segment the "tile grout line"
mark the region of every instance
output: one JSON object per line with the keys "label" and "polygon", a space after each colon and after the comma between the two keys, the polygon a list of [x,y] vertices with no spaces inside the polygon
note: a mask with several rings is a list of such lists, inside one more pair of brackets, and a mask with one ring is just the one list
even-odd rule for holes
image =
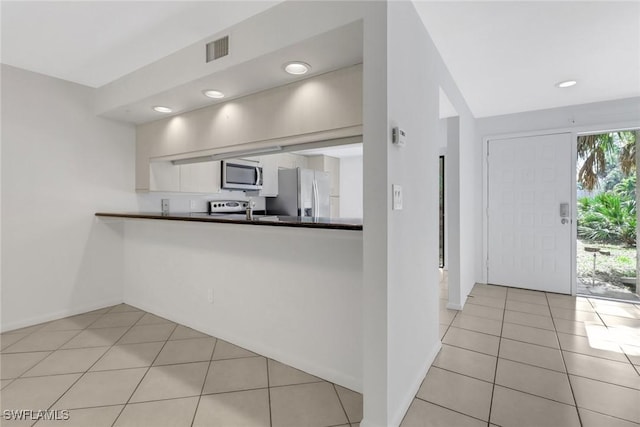
{"label": "tile grout line", "polygon": [[213,360],[213,356],[216,347],[218,343],[218,339],[216,337],[209,359],[209,363],[206,371],[201,389],[196,406],[194,412],[190,426],[193,427],[195,420],[199,407],[206,383],[207,379]]}
{"label": "tile grout line", "polygon": [[[568,381],[572,396],[574,403],[575,410],[580,424],[582,426],[584,425],[581,419],[580,411],[578,410],[578,406],[573,385],[571,381],[569,372],[564,355],[562,349],[560,349],[560,353],[566,373],[567,381]],[[560,342],[555,324],[555,321],[552,317],[552,321],[554,326],[557,341],[560,347]],[[545,295],[546,297],[546,292]],[[548,296],[547,299],[548,301]]]}
{"label": "tile grout line", "polygon": [[[76,333],[57,347],[53,349],[45,350],[28,351],[18,352],[10,352],[2,351],[1,355],[2,354],[20,354],[38,352],[47,352],[47,351],[52,353],[60,349],[72,340],[87,328],[78,330],[58,331],[48,331],[51,332],[70,332],[75,331]],[[20,340],[19,341],[7,347],[7,349],[17,344]],[[28,336],[22,338],[24,339],[31,335],[30,333]],[[38,332],[39,331],[35,331],[31,334]],[[45,358],[50,356],[48,354]]]}
{"label": "tile grout line", "polygon": [[[640,369],[634,365],[629,356],[624,350],[619,342],[617,340],[613,341],[614,342],[634,370],[640,375]],[[588,303],[591,305],[595,313],[603,324],[607,330],[611,329],[603,320],[597,307],[592,303],[591,298],[587,298]],[[619,384],[611,383],[606,381],[602,381],[594,378],[586,377],[580,375],[573,375],[577,377],[585,378],[596,381],[621,387],[629,388],[634,390],[638,390],[638,389]],[[609,361],[624,363],[618,360],[609,359],[602,357],[572,351],[568,350],[568,352],[575,353],[587,356],[598,358]],[[611,315],[611,316],[625,318],[620,316]],[[563,362],[564,360],[564,353],[563,355]],[[561,352],[565,351],[561,349]],[[555,321],[554,326],[555,328]],[[557,336],[557,330],[556,333]]]}
{"label": "tile grout line", "polygon": [[493,403],[495,394],[497,373],[498,369],[498,365],[503,332],[505,320],[505,315],[507,310],[506,308],[507,300],[509,293],[508,288],[505,297],[505,306],[503,311],[500,334],[497,351],[493,382],[492,387],[491,397],[489,407],[489,412],[487,421],[487,425],[491,425],[491,418],[493,407]]}
{"label": "tile grout line", "polygon": [[267,370],[267,390],[268,394],[269,412],[269,423],[270,427],[273,427],[272,413],[271,400],[271,394],[270,375],[269,362],[269,358],[266,358]]}
{"label": "tile grout line", "polygon": [[[447,325],[445,332],[440,339],[441,344],[442,344],[442,340],[444,339],[451,328],[453,323],[461,311],[457,311],[457,312],[452,319]],[[462,329],[461,327],[460,329]]]}
{"label": "tile grout line", "polygon": [[432,402],[430,401],[416,396],[415,399],[440,407],[445,409],[471,418],[477,420],[490,424],[491,423],[488,419],[486,421],[471,415],[462,412],[458,410],[446,407],[441,404]]}
{"label": "tile grout line", "polygon": [[[124,411],[126,407],[137,390],[146,377],[146,376],[164,348],[169,340],[170,337],[177,328],[178,324],[176,322],[172,331],[168,336],[167,340],[164,343],[160,350],[155,357],[148,367],[144,374],[139,381],[129,397],[125,403],[122,409],[118,415],[114,420],[112,424],[112,427],[114,426]],[[139,320],[132,325],[132,327],[136,325],[144,316],[144,314]]]}
{"label": "tile grout line", "polygon": [[[347,424],[351,424],[350,420],[344,405],[337,390],[336,385],[335,383],[331,383],[332,385],[332,387],[337,397],[344,414],[347,421]],[[340,425],[342,424],[337,424]]]}
{"label": "tile grout line", "polygon": [[[107,352],[115,345],[115,341],[104,354],[100,357],[86,370],[82,373],[80,375],[57,399],[48,407],[48,411],[67,394],[71,388],[72,388],[81,380],[98,361],[102,359]],[[88,330],[89,326],[95,322],[93,322],[82,330],[68,341],[61,345],[60,348],[66,344],[78,335],[84,331]],[[135,325],[135,321],[124,333],[123,335],[127,333]],[[110,309],[96,320],[97,321],[105,315],[109,313]]]}

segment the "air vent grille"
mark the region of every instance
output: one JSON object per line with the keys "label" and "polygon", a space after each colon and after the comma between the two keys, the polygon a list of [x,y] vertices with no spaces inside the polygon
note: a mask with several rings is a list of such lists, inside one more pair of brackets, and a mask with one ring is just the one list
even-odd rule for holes
{"label": "air vent grille", "polygon": [[229,38],[230,37],[226,36],[211,42],[206,45],[206,62],[210,62],[212,61],[228,55],[229,53]]}

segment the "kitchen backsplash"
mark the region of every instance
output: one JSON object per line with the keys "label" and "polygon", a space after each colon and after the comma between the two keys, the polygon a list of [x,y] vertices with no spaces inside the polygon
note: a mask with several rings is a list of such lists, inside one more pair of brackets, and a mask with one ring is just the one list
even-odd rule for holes
{"label": "kitchen backsplash", "polygon": [[[207,202],[213,200],[238,200],[245,201],[249,199],[245,192],[221,190],[220,193],[207,194],[193,193],[157,192],[137,193],[138,210],[141,212],[161,212],[161,199],[170,199],[170,212],[182,213],[187,212],[206,212],[208,209]],[[251,199],[255,201],[255,210],[264,210],[265,206],[265,197],[251,196]]]}

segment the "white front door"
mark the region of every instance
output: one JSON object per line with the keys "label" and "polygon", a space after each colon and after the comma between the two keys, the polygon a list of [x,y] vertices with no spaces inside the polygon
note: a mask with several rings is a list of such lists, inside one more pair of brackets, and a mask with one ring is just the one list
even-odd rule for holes
{"label": "white front door", "polygon": [[[492,140],[488,142],[488,214],[487,218],[488,246],[487,274],[489,283],[514,287],[570,294],[571,290],[571,237],[572,233],[571,210],[572,168],[571,155],[571,134],[559,134]],[[561,207],[566,204],[566,217],[561,217]]]}

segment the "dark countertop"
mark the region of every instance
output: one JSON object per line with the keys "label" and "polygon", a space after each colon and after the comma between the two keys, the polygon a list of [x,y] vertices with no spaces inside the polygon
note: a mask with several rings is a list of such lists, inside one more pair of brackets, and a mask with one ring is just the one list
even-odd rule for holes
{"label": "dark countertop", "polygon": [[150,219],[180,221],[223,223],[244,224],[266,226],[278,226],[331,229],[352,230],[362,230],[362,219],[337,218],[322,218],[314,219],[310,217],[297,217],[273,215],[256,215],[252,221],[247,220],[245,214],[218,214],[210,215],[206,213],[172,213],[165,215],[158,213],[109,213],[99,212],[94,215],[101,217],[127,218],[140,219]]}

